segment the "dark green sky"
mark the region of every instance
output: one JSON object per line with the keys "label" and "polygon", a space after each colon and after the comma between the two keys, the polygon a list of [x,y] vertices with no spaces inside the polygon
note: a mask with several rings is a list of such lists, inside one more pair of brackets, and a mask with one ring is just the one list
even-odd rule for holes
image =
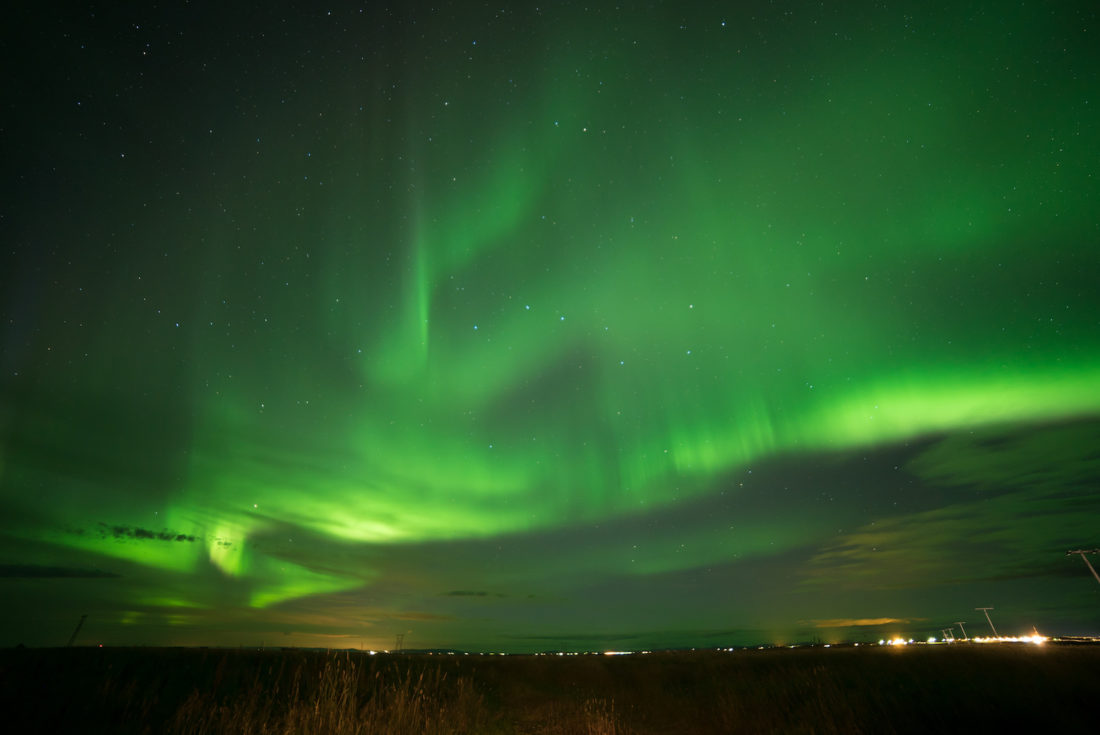
{"label": "dark green sky", "polygon": [[1100,186],[1100,61],[1094,3],[751,3],[549,4],[524,9],[457,3],[212,6],[80,6],[14,12],[3,31],[8,82],[0,125],[6,195],[0,201],[0,535],[0,644],[62,645],[80,614],[89,613],[84,642],[389,646],[400,632],[410,645],[506,649],[711,645],[932,633],[988,604],[1007,632],[1098,632],[1100,587],[1067,549],[1100,547]]}

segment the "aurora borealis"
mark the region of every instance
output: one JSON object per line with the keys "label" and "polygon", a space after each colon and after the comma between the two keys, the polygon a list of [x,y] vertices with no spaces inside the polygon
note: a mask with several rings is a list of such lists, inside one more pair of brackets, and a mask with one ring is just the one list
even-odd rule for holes
{"label": "aurora borealis", "polygon": [[83,612],[88,643],[387,647],[403,632],[410,646],[495,650],[741,644],[939,630],[987,605],[1008,631],[1097,632],[1100,588],[1067,549],[1100,547],[1100,234],[1097,18],[1093,3],[926,3],[905,5],[791,3],[487,6],[464,2],[206,7],[20,9],[6,25],[8,84],[1,134],[7,186],[0,208],[0,571],[2,644],[61,645]]}

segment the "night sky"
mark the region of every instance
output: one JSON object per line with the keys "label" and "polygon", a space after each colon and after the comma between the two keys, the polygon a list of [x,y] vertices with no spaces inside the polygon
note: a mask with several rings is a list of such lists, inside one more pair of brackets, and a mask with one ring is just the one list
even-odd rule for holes
{"label": "night sky", "polygon": [[974,607],[988,606],[1001,633],[1100,632],[1100,587],[1069,549],[1100,547],[1100,29],[1095,2],[952,2],[559,3],[299,3],[70,4],[8,11],[4,20],[0,240],[0,645],[64,645],[81,614],[89,616],[78,644],[368,646],[446,647],[507,651],[733,645],[931,635],[960,619],[972,635],[989,629]]}

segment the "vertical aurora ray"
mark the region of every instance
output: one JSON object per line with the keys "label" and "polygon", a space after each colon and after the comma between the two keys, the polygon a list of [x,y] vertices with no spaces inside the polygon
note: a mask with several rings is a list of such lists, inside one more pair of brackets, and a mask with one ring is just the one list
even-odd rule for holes
{"label": "vertical aurora ray", "polygon": [[430,270],[423,242],[418,237],[414,250],[414,280],[412,289],[415,294],[415,306],[413,312],[415,316],[418,339],[418,347],[420,351],[419,361],[423,364],[428,359],[429,349],[431,308],[430,299]]}
{"label": "vertical aurora ray", "polygon": [[406,274],[402,282],[403,297],[400,310],[395,316],[387,315],[387,327],[382,339],[366,361],[368,377],[381,384],[407,385],[413,381],[423,381],[430,353],[431,327],[431,301],[430,254],[420,234],[420,214],[414,216],[414,228],[409,237]]}

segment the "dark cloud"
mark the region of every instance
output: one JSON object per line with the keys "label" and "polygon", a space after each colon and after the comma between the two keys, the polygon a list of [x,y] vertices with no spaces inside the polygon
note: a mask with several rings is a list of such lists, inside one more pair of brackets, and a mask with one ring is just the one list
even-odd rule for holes
{"label": "dark cloud", "polygon": [[9,565],[0,565],[0,578],[116,578],[121,575],[100,570],[37,565],[28,565],[13,564]]}
{"label": "dark cloud", "polygon": [[556,642],[569,641],[631,640],[643,637],[640,633],[621,633],[574,634],[557,634],[553,635],[541,634],[522,635],[524,634],[512,635],[504,634],[499,637],[507,639]]}
{"label": "dark cloud", "polygon": [[1100,456],[1096,449],[1100,444],[1100,422],[1089,420],[1023,427],[996,427],[970,432],[957,432],[944,437],[908,462],[908,469],[929,482],[952,487],[970,486],[988,492],[1030,487],[1065,488],[1088,486],[1100,472]]}
{"label": "dark cloud", "polygon": [[1044,578],[1072,579],[1075,567],[1082,574],[1088,574],[1081,561],[1065,558],[1065,552],[1076,539],[1091,537],[1094,520],[1100,512],[1100,497],[1087,488],[1077,488],[1077,497],[1068,497],[1065,489],[1013,491],[927,511],[877,520],[846,533],[817,551],[803,569],[805,583],[849,591],[894,590],[952,584]]}
{"label": "dark cloud", "polygon": [[484,597],[488,596],[488,592],[484,591],[456,590],[442,593],[442,596],[463,597]]}
{"label": "dark cloud", "polygon": [[[1059,555],[1041,563],[1029,562],[1023,562],[1007,567],[997,575],[990,575],[987,579],[995,581],[1036,578],[1062,578],[1066,579],[1087,578],[1090,574],[1088,568],[1076,558],[1070,558]],[[1058,551],[1052,550],[1052,556]]]}
{"label": "dark cloud", "polygon": [[[130,527],[118,525],[108,525],[100,521],[99,525],[101,535],[108,535],[118,538],[130,538],[142,540],[153,540],[187,542],[193,542],[197,540],[195,536],[164,530],[158,532],[138,527]],[[83,533],[82,529],[77,533]]]}

